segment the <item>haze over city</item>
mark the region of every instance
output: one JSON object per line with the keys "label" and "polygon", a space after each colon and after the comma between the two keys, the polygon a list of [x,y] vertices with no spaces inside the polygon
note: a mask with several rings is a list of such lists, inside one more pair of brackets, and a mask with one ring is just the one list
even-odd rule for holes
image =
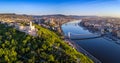
{"label": "haze over city", "polygon": [[120,1],[118,0],[1,0],[0,5],[1,3],[0,9],[0,13],[14,13],[21,14],[36,15],[41,15],[56,14],[74,15],[90,15],[105,16],[120,17],[120,12],[119,14],[120,7],[119,9],[120,5]]}
{"label": "haze over city", "polygon": [[120,63],[120,10],[120,0],[0,0],[0,63]]}

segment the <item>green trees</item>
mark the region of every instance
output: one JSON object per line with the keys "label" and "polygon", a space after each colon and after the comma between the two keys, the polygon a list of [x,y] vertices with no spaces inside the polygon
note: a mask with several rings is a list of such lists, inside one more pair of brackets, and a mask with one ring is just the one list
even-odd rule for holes
{"label": "green trees", "polygon": [[0,63],[4,62],[11,63],[23,63],[21,62],[33,63],[37,62],[39,63],[44,62],[42,63],[46,62],[59,63],[63,62],[66,63],[76,63],[77,61],[76,59],[80,58],[82,60],[79,62],[86,63],[93,63],[92,60],[91,60],[82,54],[78,52],[74,49],[73,49],[62,41],[54,32],[48,30],[41,27],[37,25],[35,25],[38,30],[38,35],[39,36],[35,37],[28,35],[25,34],[25,33],[18,31],[11,27],[5,27],[5,25],[1,24],[0,25]]}

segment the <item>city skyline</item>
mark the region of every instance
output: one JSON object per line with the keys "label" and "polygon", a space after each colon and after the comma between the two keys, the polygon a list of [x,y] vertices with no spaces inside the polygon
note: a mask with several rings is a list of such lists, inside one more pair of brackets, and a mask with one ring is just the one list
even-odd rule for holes
{"label": "city skyline", "polygon": [[104,16],[119,17],[120,17],[120,12],[119,14],[120,7],[119,9],[120,5],[120,0],[2,0],[0,1],[1,7],[0,5],[1,10],[0,8],[0,13],[14,13],[21,14],[36,15],[43,15],[58,14],[73,15],[91,15]]}

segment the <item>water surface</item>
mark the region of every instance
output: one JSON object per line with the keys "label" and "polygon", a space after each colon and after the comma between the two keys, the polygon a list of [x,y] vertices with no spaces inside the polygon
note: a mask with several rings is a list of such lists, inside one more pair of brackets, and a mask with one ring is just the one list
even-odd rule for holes
{"label": "water surface", "polygon": [[[110,41],[104,38],[105,37],[102,37],[98,38],[91,39],[81,40],[74,40],[75,44],[77,44],[83,48],[99,60],[103,63],[120,63],[120,45],[114,42],[115,41]],[[72,21],[74,22],[69,22],[62,25],[62,29],[65,35],[69,34],[67,33],[69,32],[79,34],[87,34],[92,32],[87,31],[89,30],[84,29],[77,24],[81,21]]]}

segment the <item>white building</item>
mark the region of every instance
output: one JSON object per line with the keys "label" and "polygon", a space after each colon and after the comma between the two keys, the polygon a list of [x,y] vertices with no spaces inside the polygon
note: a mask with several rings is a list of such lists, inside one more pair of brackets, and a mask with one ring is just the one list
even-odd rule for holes
{"label": "white building", "polygon": [[31,30],[35,30],[35,26],[32,25],[32,22],[30,22],[30,27],[29,25],[30,29]]}
{"label": "white building", "polygon": [[28,34],[33,35],[31,36],[36,36],[37,34],[37,28],[36,30],[35,26],[33,26],[31,21],[30,20],[30,25],[28,26],[22,26],[24,25],[20,26],[19,25],[19,30]]}

